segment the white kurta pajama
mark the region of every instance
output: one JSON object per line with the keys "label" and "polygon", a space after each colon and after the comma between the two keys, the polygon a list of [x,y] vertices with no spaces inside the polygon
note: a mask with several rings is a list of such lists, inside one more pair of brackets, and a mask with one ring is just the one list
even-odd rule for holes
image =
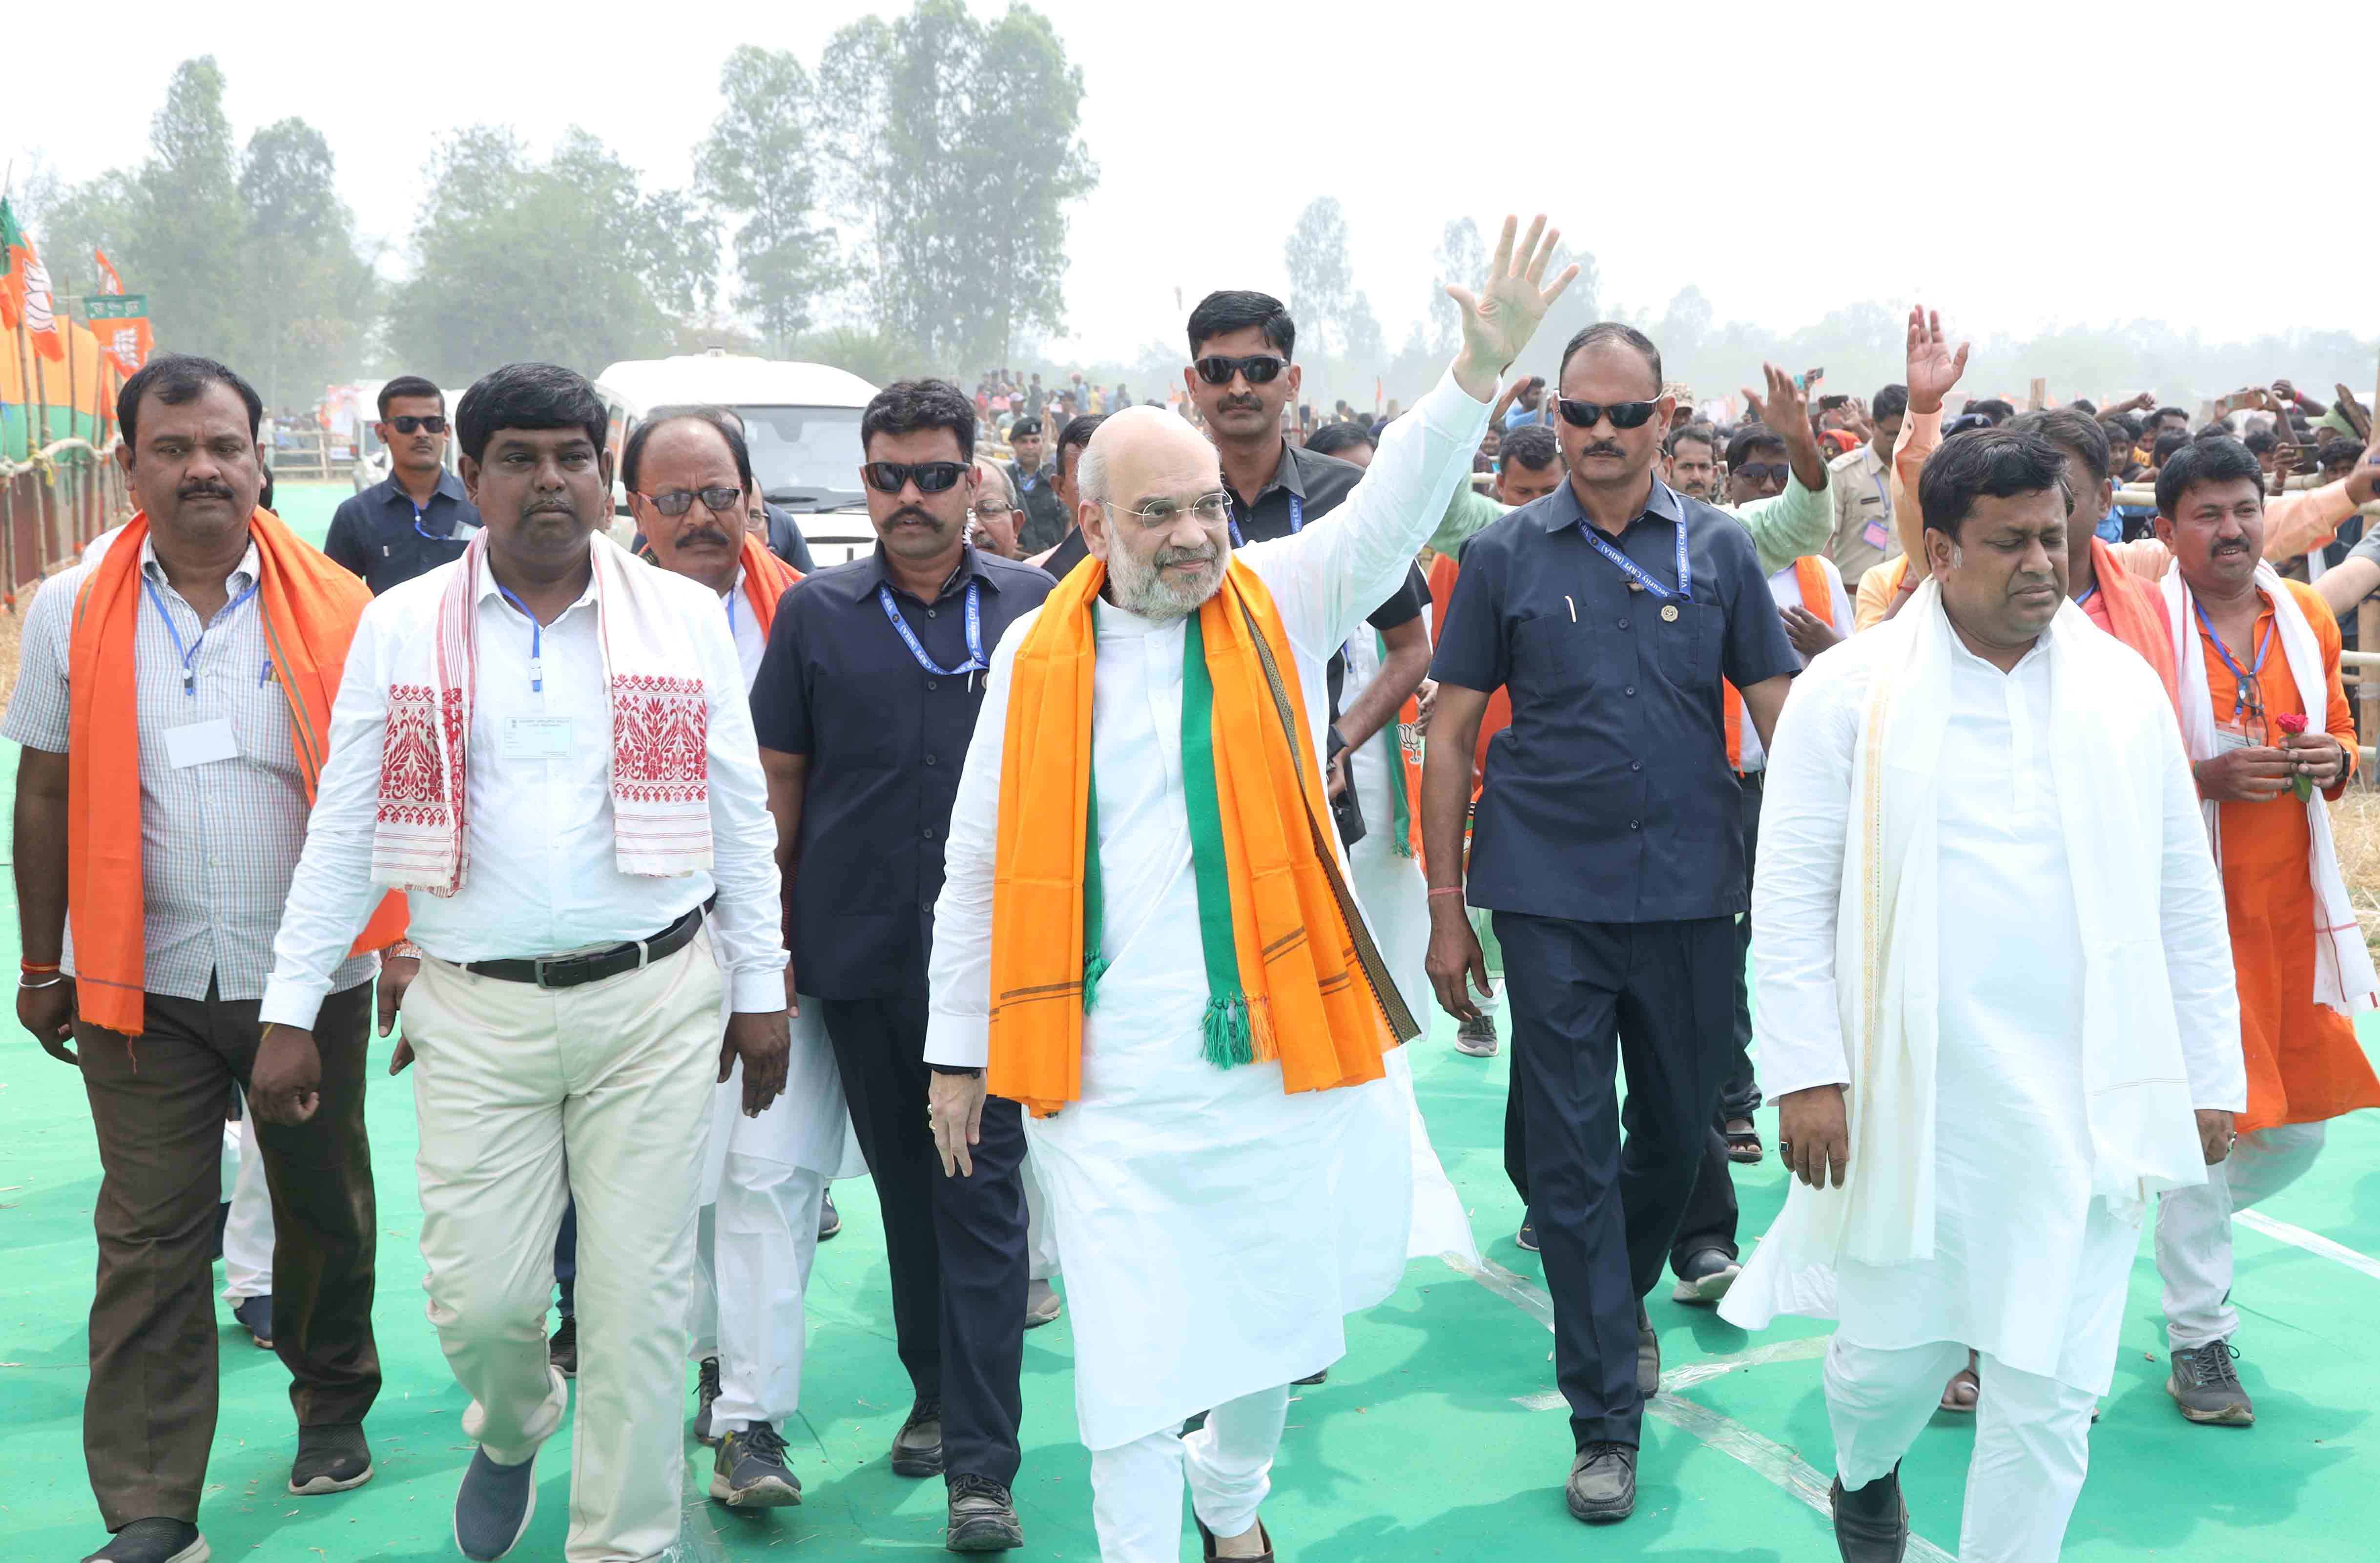
{"label": "white kurta pajama", "polygon": [[[1078,1423],[1090,1449],[1102,1556],[1113,1562],[1179,1556],[1181,1484],[1186,1461],[1199,1516],[1221,1534],[1242,1531],[1263,1498],[1286,1385],[1344,1354],[1343,1315],[1385,1299],[1403,1269],[1410,1220],[1409,1109],[1389,1081],[1288,1095],[1278,1062],[1220,1069],[1203,1060],[1200,1020],[1208,1001],[1181,757],[1184,622],[1156,623],[1100,604],[1091,727],[1109,966],[1083,1026],[1081,1100],[1026,1127],[1053,1217],[1074,1326]],[[1240,551],[1271,592],[1292,644],[1308,734],[1324,730],[1328,658],[1394,588],[1467,468],[1488,410],[1449,378],[1388,431],[1367,476],[1339,508],[1298,533]],[[1030,615],[1001,641],[953,814],[945,887],[937,906],[927,1060],[964,1068],[987,1061],[993,866],[1011,666],[1032,627]],[[1211,1407],[1221,1420],[1183,1443],[1172,1438],[1186,1417]]]}
{"label": "white kurta pajama", "polygon": [[1960,644],[1929,581],[1900,617],[1813,662],[1787,703],[1769,766],[1754,912],[1763,1081],[1772,1095],[1848,1081],[1852,1146],[1848,1190],[1818,1191],[1798,1185],[1720,1311],[1754,1329],[1783,1312],[1839,1318],[1827,1382],[1842,1484],[1854,1491],[1899,1462],[1968,1346],[1990,1359],[1965,1511],[1962,1558],[2053,1559],[2084,1471],[2090,1410],[2110,1381],[2125,1288],[2148,1195],[2204,1178],[2192,1108],[2242,1106],[2245,1083],[2224,905],[2169,704],[2147,665],[2067,604],[2040,643],[2006,675]]}

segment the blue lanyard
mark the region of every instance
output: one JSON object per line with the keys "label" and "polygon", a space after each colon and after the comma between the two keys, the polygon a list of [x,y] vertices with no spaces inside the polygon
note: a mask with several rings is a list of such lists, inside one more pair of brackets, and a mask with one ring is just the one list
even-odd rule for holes
{"label": "blue lanyard", "polygon": [[[172,617],[152,581],[144,574],[142,585],[174,644],[181,663],[185,695],[190,697],[196,696],[194,660],[202,647],[207,627],[202,626],[197,638],[186,648],[183,644]],[[252,584],[233,600],[216,616],[216,622],[221,622],[257,595],[258,585]]]}
{"label": "blue lanyard", "polygon": [[[731,587],[726,598],[726,611],[732,641],[736,631],[736,598],[739,593],[737,587]],[[741,584],[739,578],[738,586]]]}
{"label": "blue lanyard", "polygon": [[[1290,532],[1293,536],[1302,531],[1303,519],[1302,499],[1293,493],[1289,495],[1290,514]],[[1230,520],[1230,533],[1234,548],[1246,546],[1238,515],[1234,508]]]}
{"label": "blue lanyard", "polygon": [[530,622],[532,629],[532,650],[529,666],[532,692],[542,693],[541,644],[541,627],[536,617],[514,593],[499,582],[499,591],[505,600],[521,612]]}
{"label": "blue lanyard", "polygon": [[2077,607],[2084,607],[2098,592],[2099,587],[2095,584],[2075,600]]}
{"label": "blue lanyard", "polygon": [[983,651],[980,618],[980,580],[970,580],[965,596],[965,632],[969,661],[955,668],[942,668],[929,657],[917,635],[898,611],[890,586],[879,583],[878,597],[883,611],[920,667],[932,676],[955,678],[988,671],[989,665]]}
{"label": "blue lanyard", "polygon": [[1886,513],[1889,515],[1891,507],[1890,495],[1882,472],[1871,472],[1871,479],[1877,490],[1879,499],[1884,507]]}
{"label": "blue lanyard", "polygon": [[1637,586],[1659,598],[1667,599],[1674,595],[1691,602],[1692,582],[1686,525],[1682,518],[1676,522],[1675,561],[1678,584],[1674,592],[1661,584],[1645,570],[1608,541],[1591,520],[1582,518],[1579,525],[1592,545],[1620,568]]}
{"label": "blue lanyard", "polygon": [[1028,495],[1035,491],[1039,480],[1039,475],[1038,471],[1029,474],[1019,472],[1019,485],[1021,492]]}
{"label": "blue lanyard", "polygon": [[2246,696],[2249,687],[2255,682],[2268,656],[2276,623],[2267,623],[2257,645],[2254,665],[2250,668],[2242,669],[2213,626],[2201,603],[2192,595],[2193,611],[2206,636],[2236,679],[2234,714],[2235,720],[2246,707]]}

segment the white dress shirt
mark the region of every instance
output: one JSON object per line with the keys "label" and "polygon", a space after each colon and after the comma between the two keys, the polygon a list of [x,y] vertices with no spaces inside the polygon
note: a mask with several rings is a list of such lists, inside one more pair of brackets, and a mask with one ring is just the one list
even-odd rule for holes
{"label": "white dress shirt", "polygon": [[[507,601],[482,562],[476,596],[478,666],[467,768],[468,871],[455,897],[411,894],[409,938],[431,957],[455,963],[575,953],[650,937],[717,893],[710,923],[738,1012],[770,1012],[784,1007],[780,894],[771,821],[736,646],[722,621],[717,596],[700,584],[635,561],[628,568],[651,571],[656,591],[681,595],[704,687],[714,868],[668,879],[621,873],[615,864],[610,782],[612,711],[598,640],[593,584],[536,638],[544,690],[531,691],[532,621]],[[379,891],[370,873],[389,687],[407,645],[436,633],[437,605],[460,560],[391,589],[366,610],[349,654],[310,832],[276,942],[261,1020],[309,1027],[325,993],[329,968],[355,937]],[[502,746],[506,719],[518,716],[569,717],[576,744],[563,758],[507,758]]]}

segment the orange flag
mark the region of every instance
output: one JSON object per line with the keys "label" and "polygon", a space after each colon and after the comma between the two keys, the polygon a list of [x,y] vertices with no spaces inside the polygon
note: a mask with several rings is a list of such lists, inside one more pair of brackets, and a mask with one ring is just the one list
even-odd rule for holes
{"label": "orange flag", "polygon": [[5,270],[0,270],[0,327],[14,329],[21,324],[30,336],[35,349],[54,362],[65,360],[65,344],[55,318],[49,277],[42,264],[30,236],[22,230],[6,199],[0,197],[0,249],[5,249]]}

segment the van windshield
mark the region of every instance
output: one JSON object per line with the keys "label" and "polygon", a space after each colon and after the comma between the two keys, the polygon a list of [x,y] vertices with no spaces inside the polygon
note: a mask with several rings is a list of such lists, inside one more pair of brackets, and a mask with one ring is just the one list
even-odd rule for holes
{"label": "van windshield", "polygon": [[859,431],[863,409],[739,405],[735,409],[744,421],[755,477],[766,499],[794,510],[830,508],[864,502],[858,470],[864,460]]}

